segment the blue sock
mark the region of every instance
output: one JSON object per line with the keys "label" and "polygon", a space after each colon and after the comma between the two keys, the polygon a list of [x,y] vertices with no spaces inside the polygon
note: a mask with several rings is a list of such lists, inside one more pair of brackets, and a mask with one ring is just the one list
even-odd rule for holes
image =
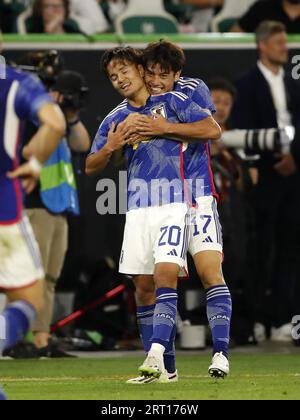
{"label": "blue sock", "polygon": [[0,387],[0,401],[7,400],[7,397],[4,392],[1,386]]}
{"label": "blue sock", "polygon": [[210,327],[212,333],[213,345],[213,350],[214,354],[222,352],[228,358],[229,351],[230,331],[230,327],[232,311],[232,303],[230,291],[226,285],[223,285],[210,288],[206,291],[207,295],[207,314]]}
{"label": "blue sock", "polygon": [[178,295],[176,289],[166,288],[161,288],[156,291],[156,297],[157,297],[154,316],[153,325],[153,333],[152,344],[155,343],[161,344],[163,346],[167,349],[169,345],[174,344],[174,328],[176,328],[177,307],[177,303]]}
{"label": "blue sock", "polygon": [[144,347],[145,352],[148,353],[150,350],[152,342],[153,330],[153,318],[155,309],[155,305],[150,305],[152,306],[143,306],[137,307],[137,318],[140,334],[141,339]]}
{"label": "blue sock", "polygon": [[21,341],[30,328],[34,321],[36,317],[36,312],[32,305],[25,301],[16,301],[8,306],[0,315],[0,329],[2,325],[5,334],[1,337],[0,335],[0,354],[5,350],[12,347],[20,341]]}
{"label": "blue sock", "polygon": [[175,346],[175,342],[177,330],[176,324],[173,328],[170,339],[169,343],[164,354],[164,364],[166,369],[168,373],[175,373],[176,369],[175,360],[175,351],[176,353]]}

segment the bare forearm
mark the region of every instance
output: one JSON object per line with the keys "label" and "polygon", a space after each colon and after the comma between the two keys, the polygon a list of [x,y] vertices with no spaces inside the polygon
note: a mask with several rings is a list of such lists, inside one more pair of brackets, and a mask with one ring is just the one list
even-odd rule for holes
{"label": "bare forearm", "polygon": [[90,146],[90,137],[85,127],[82,122],[78,122],[76,125],[71,127],[69,137],[69,143],[72,150],[78,152],[85,152],[89,150]]}
{"label": "bare forearm", "polygon": [[106,145],[98,152],[89,156],[88,157],[86,161],[86,169],[85,171],[88,176],[93,176],[98,174],[104,170],[109,162],[113,154],[113,151]]}
{"label": "bare forearm", "polygon": [[27,150],[27,154],[26,158],[33,156],[37,158],[40,163],[45,163],[57,147],[59,143],[64,135],[65,131],[65,121],[63,115],[58,107],[52,104],[47,104],[42,107],[39,113],[39,118],[41,125],[40,127],[28,145]]}
{"label": "bare forearm", "polygon": [[57,105],[51,104],[45,104],[40,110],[38,114],[41,126],[40,127],[32,140],[33,154],[39,161],[41,163],[45,163],[57,147],[59,143],[64,135],[66,127],[65,120],[63,115],[60,109]]}
{"label": "bare forearm", "polygon": [[62,139],[64,133],[60,132],[54,132],[52,128],[47,125],[42,125],[36,133],[29,143],[26,149],[26,153],[25,158],[29,158],[33,156],[37,158],[40,163],[45,163],[54,151],[58,145],[60,140]]}
{"label": "bare forearm", "polygon": [[199,141],[207,141],[208,139],[214,141],[218,141],[221,136],[221,129],[217,122],[211,117],[209,117],[204,120],[196,123],[184,124],[173,123],[169,123],[167,131],[165,135],[173,139],[182,140],[190,142]]}

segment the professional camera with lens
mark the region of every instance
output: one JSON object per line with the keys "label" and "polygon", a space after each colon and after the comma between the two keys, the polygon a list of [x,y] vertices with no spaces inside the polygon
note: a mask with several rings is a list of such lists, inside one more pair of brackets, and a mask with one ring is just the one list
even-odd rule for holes
{"label": "professional camera with lens", "polygon": [[50,50],[43,52],[32,52],[28,53],[21,59],[17,65],[17,67],[24,71],[28,71],[37,75],[48,90],[50,90],[56,81],[59,75],[63,70],[64,66],[64,62],[62,57],[57,50]]}
{"label": "professional camera with lens", "polygon": [[260,159],[262,153],[269,152],[273,153],[274,155],[279,154],[288,155],[291,151],[291,146],[296,134],[295,127],[290,126],[282,128],[259,129],[255,130],[240,130],[240,129],[225,131],[222,135],[221,141],[224,146],[231,150],[233,150],[236,155],[251,167],[255,167]]}

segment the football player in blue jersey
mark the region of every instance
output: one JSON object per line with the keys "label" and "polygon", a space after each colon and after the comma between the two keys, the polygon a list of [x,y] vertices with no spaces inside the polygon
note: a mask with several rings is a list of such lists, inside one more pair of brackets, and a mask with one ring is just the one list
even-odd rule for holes
{"label": "football player in blue jersey", "polygon": [[[187,178],[201,178],[206,180],[205,184],[210,186],[205,189],[203,194],[199,196],[197,191],[193,191],[193,214],[190,235],[189,251],[193,257],[198,274],[207,293],[207,313],[213,340],[213,359],[209,371],[210,375],[216,377],[225,377],[229,372],[228,352],[232,306],[230,293],[223,276],[222,269],[223,250],[222,243],[222,232],[217,209],[216,196],[210,164],[210,154],[209,145],[202,142],[196,143],[192,140],[189,144],[187,152],[185,153]],[[185,63],[185,56],[181,48],[168,41],[161,41],[149,45],[143,53],[146,86],[152,95],[159,95],[171,91],[184,93],[203,108],[208,109],[212,114],[216,111],[209,90],[202,80],[190,78],[180,77]],[[135,122],[136,129],[141,138],[148,137],[169,135],[172,130],[170,122],[161,115],[154,119],[142,115]],[[140,276],[136,284],[137,299],[147,307],[153,303],[153,285],[147,278]],[[140,326],[142,340],[149,340],[148,323],[141,321]]]}
{"label": "football player in blue jersey", "polygon": [[[165,137],[159,137],[150,142],[143,141],[136,149],[128,144],[132,133],[131,126],[134,120],[129,118],[130,123],[124,121],[130,114],[139,113],[152,116],[162,112],[176,129],[170,138],[180,136],[180,129],[185,130],[191,138],[198,139],[203,136],[202,121],[210,119],[210,135],[217,140],[220,136],[220,129],[208,112],[191,100],[185,94],[174,92],[151,98],[143,80],[144,72],[140,62],[139,54],[131,48],[118,48],[104,53],[103,66],[114,88],[126,99],[105,118],[99,129],[92,147],[91,155],[87,158],[86,171],[90,176],[96,174],[105,168],[113,153],[125,147],[125,152],[129,168],[128,209],[120,266],[120,272],[133,275],[135,283],[140,276],[145,276],[153,285],[152,294],[155,289],[154,303],[138,306],[138,320],[151,325],[151,335],[149,330],[149,340],[142,340],[148,357],[140,369],[142,375],[138,383],[150,383],[158,379],[163,382],[169,382],[179,380],[175,369],[174,342],[176,331],[177,281],[180,270],[185,264],[185,253],[189,240],[189,221],[190,209],[185,200],[185,150],[182,143]],[[176,181],[180,187],[172,197],[160,193],[158,198],[146,193],[146,199],[136,196],[135,182],[143,180],[147,187],[154,181]],[[202,188],[207,188],[203,179]],[[164,365],[168,366],[167,372]]]}
{"label": "football player in blue jersey", "polygon": [[[0,354],[20,341],[27,332],[35,319],[37,311],[42,307],[42,290],[40,281],[43,277],[43,270],[41,265],[39,251],[28,220],[23,212],[23,202],[24,188],[20,177],[25,177],[25,189],[29,191],[32,187],[32,178],[37,179],[43,164],[54,151],[63,135],[65,130],[65,120],[60,110],[48,95],[39,81],[35,78],[12,68],[6,67],[5,78],[0,78],[0,289],[5,292],[9,303],[5,310],[0,315],[1,326],[5,326],[4,334],[0,338]],[[24,122],[30,120],[38,123],[40,127],[32,141],[35,145],[35,155],[26,163],[19,166],[21,144],[23,136]]]}

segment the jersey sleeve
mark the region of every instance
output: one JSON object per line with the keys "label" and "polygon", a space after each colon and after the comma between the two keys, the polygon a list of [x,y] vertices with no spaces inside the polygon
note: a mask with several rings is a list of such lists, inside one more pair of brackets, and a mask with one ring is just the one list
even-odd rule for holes
{"label": "jersey sleeve", "polygon": [[38,121],[38,111],[44,104],[49,103],[54,103],[53,99],[49,96],[41,82],[35,77],[30,75],[26,77],[20,82],[15,101],[15,110],[18,117],[22,120],[29,120],[36,124]]}
{"label": "jersey sleeve", "polygon": [[214,104],[212,100],[211,93],[207,85],[202,81],[201,81],[200,85],[196,88],[192,96],[191,95],[191,99],[201,107],[204,109],[208,109],[212,114],[216,114],[216,109]]}
{"label": "jersey sleeve", "polygon": [[201,121],[205,119],[210,116],[210,111],[202,108],[199,104],[195,102],[191,99],[187,97],[183,98],[184,97],[179,97],[175,94],[168,94],[168,102],[170,107],[176,114],[178,118],[181,123],[192,123]]}
{"label": "jersey sleeve", "polygon": [[106,118],[101,124],[93,141],[91,149],[90,154],[94,154],[98,152],[104,147],[107,142],[107,139],[108,135],[112,122],[109,118]]}

